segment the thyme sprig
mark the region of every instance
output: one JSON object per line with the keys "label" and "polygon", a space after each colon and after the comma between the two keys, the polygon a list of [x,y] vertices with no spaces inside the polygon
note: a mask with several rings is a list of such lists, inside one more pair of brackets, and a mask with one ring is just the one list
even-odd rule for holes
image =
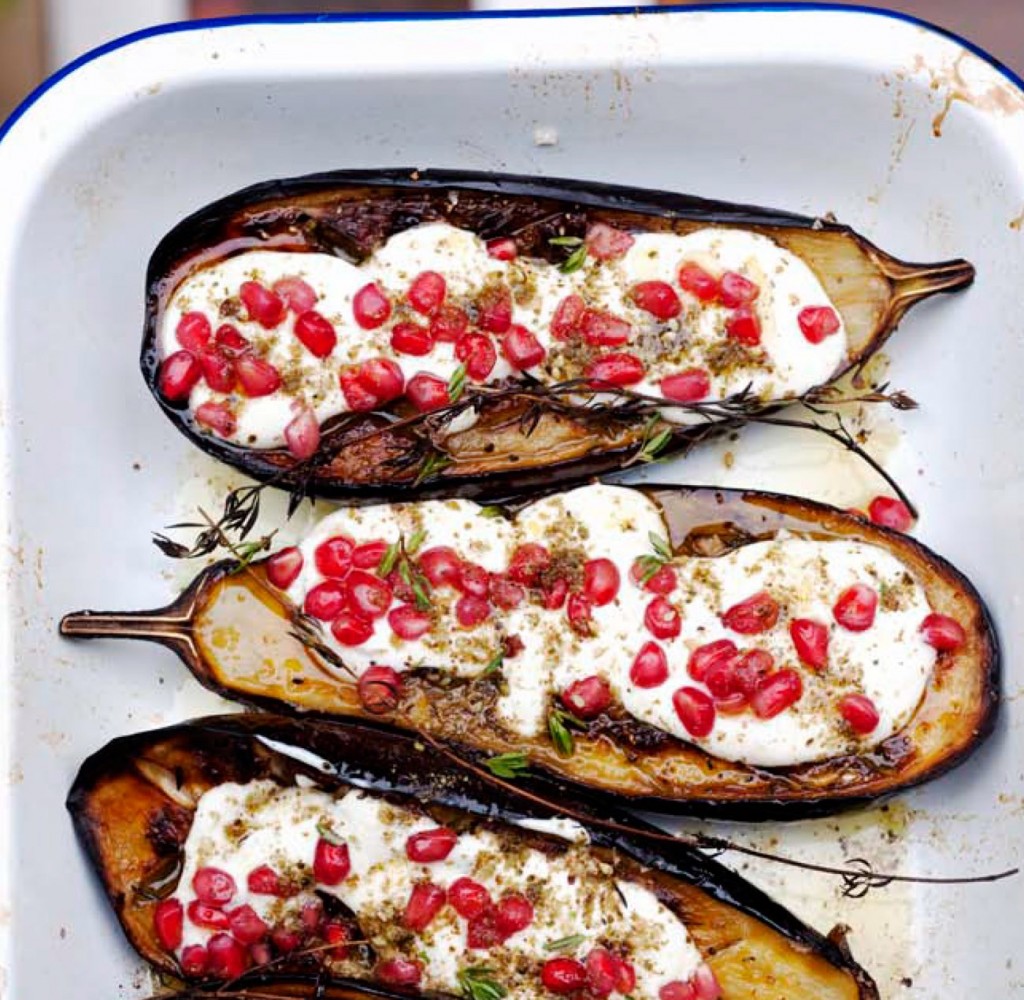
{"label": "thyme sprig", "polygon": [[571,713],[555,705],[549,712],[547,721],[549,734],[557,753],[563,757],[571,757],[575,752],[575,742],[572,731],[574,729],[582,731],[587,729],[586,723]]}
{"label": "thyme sprig", "polygon": [[464,996],[471,1000],[503,1000],[508,994],[508,989],[502,984],[493,978],[495,969],[484,966],[472,966],[461,969],[457,974],[457,981]]}
{"label": "thyme sprig", "polygon": [[669,544],[665,539],[653,532],[649,532],[648,538],[651,543],[653,551],[637,558],[637,562],[641,569],[640,584],[645,585],[656,575],[661,568],[672,561],[673,555]]}
{"label": "thyme sprig", "polygon": [[430,583],[414,561],[412,557],[417,553],[426,537],[426,531],[418,528],[408,540],[401,534],[397,542],[390,544],[386,549],[377,568],[378,575],[384,578],[396,570],[401,580],[411,589],[414,596],[414,603],[418,610],[427,611],[432,607]]}

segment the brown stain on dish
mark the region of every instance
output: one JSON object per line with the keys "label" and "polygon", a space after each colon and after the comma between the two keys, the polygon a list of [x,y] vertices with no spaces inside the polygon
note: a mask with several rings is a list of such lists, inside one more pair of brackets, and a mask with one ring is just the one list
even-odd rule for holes
{"label": "brown stain on dish", "polygon": [[1020,213],[1009,221],[1009,228],[1017,232],[1020,232],[1024,226],[1024,208],[1022,208]]}

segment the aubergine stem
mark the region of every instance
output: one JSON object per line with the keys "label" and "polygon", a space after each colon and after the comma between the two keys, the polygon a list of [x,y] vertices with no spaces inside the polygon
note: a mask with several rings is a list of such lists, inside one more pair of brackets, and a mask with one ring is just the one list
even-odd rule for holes
{"label": "aubergine stem", "polygon": [[937,293],[951,293],[970,286],[975,277],[975,267],[964,259],[955,259],[933,264],[912,264],[890,258],[881,263],[881,270],[892,283],[892,297],[889,309],[893,320],[902,317],[911,306]]}
{"label": "aubergine stem", "polygon": [[82,611],[66,615],[60,622],[59,631],[62,636],[78,638],[128,638],[155,642],[170,648],[187,660],[201,655],[193,637],[194,622],[199,596],[199,589],[192,585],[176,600],[166,607],[142,611],[106,612]]}

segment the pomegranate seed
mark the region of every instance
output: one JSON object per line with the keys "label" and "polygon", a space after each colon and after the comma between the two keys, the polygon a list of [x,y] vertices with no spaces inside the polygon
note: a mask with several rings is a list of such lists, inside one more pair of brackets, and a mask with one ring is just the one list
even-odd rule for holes
{"label": "pomegranate seed", "polygon": [[422,611],[411,605],[403,604],[391,610],[388,614],[388,622],[393,632],[403,640],[412,641],[420,638],[429,631],[431,624],[431,618],[428,612]]}
{"label": "pomegranate seed", "polygon": [[208,970],[211,975],[219,979],[230,980],[239,978],[246,970],[248,963],[248,957],[243,946],[226,933],[218,933],[207,943],[208,963]]}
{"label": "pomegranate seed", "polygon": [[706,964],[702,964],[694,975],[691,980],[695,993],[695,1000],[719,1000],[722,994],[720,985],[711,967]]}
{"label": "pomegranate seed", "polygon": [[716,714],[715,707],[710,696],[702,690],[689,686],[685,686],[674,692],[672,700],[675,711],[687,732],[694,737],[705,737],[713,730]]}
{"label": "pomegranate seed", "polygon": [[812,306],[803,308],[799,313],[797,318],[800,329],[807,341],[813,344],[818,344],[840,330],[840,320],[835,310],[827,306]]}
{"label": "pomegranate seed", "polygon": [[612,353],[600,357],[587,364],[584,374],[593,388],[604,388],[608,386],[625,386],[635,384],[644,378],[644,367],[642,361],[634,355],[626,353]]}
{"label": "pomegranate seed", "polygon": [[388,985],[403,986],[412,986],[418,984],[422,976],[422,964],[418,961],[399,957],[383,961],[376,966],[375,975],[378,981]]}
{"label": "pomegranate seed", "polygon": [[303,566],[304,559],[300,549],[293,546],[277,552],[266,561],[266,570],[268,578],[275,587],[284,590],[288,589],[298,576]]}
{"label": "pomegranate seed", "polygon": [[587,969],[582,963],[572,957],[556,957],[546,961],[542,967],[541,978],[544,987],[551,992],[558,994],[567,994],[574,993],[583,988],[587,981]]}
{"label": "pomegranate seed", "polygon": [[878,602],[878,596],[875,590],[865,584],[858,583],[849,587],[840,594],[833,608],[833,616],[838,624],[849,631],[858,632],[866,631],[874,623]]}
{"label": "pomegranate seed", "polygon": [[398,353],[416,356],[424,356],[430,353],[433,348],[433,340],[428,329],[413,322],[399,322],[392,329],[390,338],[391,348]]}
{"label": "pomegranate seed", "polygon": [[209,966],[209,956],[206,948],[200,945],[189,945],[183,949],[180,960],[181,969],[186,976],[196,977],[204,975],[207,971]]}
{"label": "pomegranate seed", "polygon": [[512,323],[513,309],[511,290],[505,284],[490,284],[481,291],[476,300],[477,316],[477,327],[491,333],[502,334],[508,331]]}
{"label": "pomegranate seed", "polygon": [[258,967],[268,964],[272,959],[272,953],[269,945],[265,942],[259,942],[249,946],[249,953],[253,964]]}
{"label": "pomegranate seed", "polygon": [[458,622],[464,628],[473,628],[490,618],[491,609],[490,605],[486,599],[472,595],[464,595],[457,601],[455,611]]}
{"label": "pomegranate seed", "polygon": [[342,609],[333,619],[331,623],[331,633],[340,645],[351,647],[362,645],[374,635],[374,626],[371,620],[350,609]]}
{"label": "pomegranate seed", "polygon": [[331,949],[329,953],[332,958],[338,960],[343,960],[349,957],[350,950],[347,946],[352,936],[347,926],[339,921],[328,921],[323,926],[321,932],[326,943],[338,946]]}
{"label": "pomegranate seed", "polygon": [[678,282],[681,288],[692,295],[703,303],[709,303],[714,301],[718,298],[720,291],[718,280],[698,265],[691,262],[685,262],[678,271]]}
{"label": "pomegranate seed", "polygon": [[214,343],[216,348],[230,357],[236,357],[247,352],[252,348],[250,342],[232,324],[224,324],[217,328],[214,338]]}
{"label": "pomegranate seed", "polygon": [[578,325],[581,333],[585,341],[592,346],[621,346],[628,341],[632,328],[629,322],[611,313],[600,310],[587,308],[583,313]]}
{"label": "pomegranate seed", "polygon": [[856,734],[863,735],[873,732],[877,727],[880,718],[878,710],[873,701],[864,695],[852,694],[843,697],[839,702],[839,711],[843,719]]}
{"label": "pomegranate seed", "polygon": [[729,338],[741,344],[752,347],[761,344],[761,327],[759,318],[753,310],[747,307],[743,307],[734,311],[726,322],[726,333]]}
{"label": "pomegranate seed", "polygon": [[535,335],[526,328],[520,325],[513,325],[503,338],[501,344],[502,354],[512,367],[518,370],[525,370],[536,366],[544,360],[547,352]]}
{"label": "pomegranate seed", "polygon": [[279,927],[271,932],[271,941],[279,953],[284,954],[289,954],[297,950],[303,944],[303,938],[298,932]]}
{"label": "pomegranate seed", "polygon": [[353,297],[353,309],[355,320],[360,327],[367,330],[379,328],[391,316],[391,304],[379,286],[371,282],[358,290]]}
{"label": "pomegranate seed", "polygon": [[635,242],[633,237],[628,233],[602,222],[597,222],[588,226],[585,238],[588,253],[597,260],[609,260],[624,255]]}
{"label": "pomegranate seed", "polygon": [[615,988],[619,972],[617,959],[605,948],[599,946],[592,949],[586,958],[585,964],[587,985],[589,993],[596,997],[608,997]]}
{"label": "pomegranate seed", "polygon": [[661,380],[659,385],[661,394],[667,399],[678,402],[687,403],[695,402],[705,399],[711,391],[710,376],[706,370],[694,367],[672,375],[667,376]]}
{"label": "pomegranate seed", "polygon": [[498,902],[495,911],[495,923],[498,930],[504,937],[508,937],[525,929],[534,921],[534,907],[527,897],[519,893],[509,893]]}
{"label": "pomegranate seed", "polygon": [[328,581],[317,585],[309,590],[304,601],[304,610],[309,614],[322,621],[333,621],[345,610],[346,596],[343,584],[338,581]]}
{"label": "pomegranate seed", "polygon": [[641,558],[634,561],[630,570],[630,577],[635,585],[655,594],[666,595],[675,590],[678,582],[675,570],[669,565],[662,565],[645,580],[650,568],[648,562]]}
{"label": "pomegranate seed", "polygon": [[318,299],[317,293],[307,282],[296,276],[289,276],[277,280],[272,287],[274,292],[284,301],[286,305],[296,316],[300,316],[314,308]]}
{"label": "pomegranate seed", "polygon": [[508,578],[521,585],[530,587],[537,586],[541,574],[550,565],[551,557],[549,550],[544,546],[537,543],[524,543],[516,548],[511,557],[507,573]]}
{"label": "pomegranate seed", "polygon": [[[569,586],[568,581],[563,578],[559,578],[546,585],[542,595],[542,603],[546,610],[558,610],[565,604],[568,593]],[[580,601],[587,600],[580,595]]]}
{"label": "pomegranate seed", "polygon": [[406,855],[412,861],[418,863],[432,863],[446,859],[457,843],[458,836],[454,830],[446,827],[437,827],[413,834],[406,841]]}
{"label": "pomegranate seed", "polygon": [[437,272],[428,270],[421,273],[413,280],[407,293],[407,298],[413,309],[422,314],[429,315],[436,313],[443,303],[447,292],[447,284],[445,278]]}
{"label": "pomegranate seed", "polygon": [[187,912],[190,922],[196,926],[206,929],[223,930],[229,927],[228,915],[220,908],[194,899],[188,906]]}
{"label": "pomegranate seed", "polygon": [[393,668],[381,665],[373,665],[361,675],[357,684],[357,693],[364,708],[372,714],[381,714],[392,711],[397,707],[401,694],[402,684],[400,675]]}
{"label": "pomegranate seed", "polygon": [[696,1000],[697,997],[695,987],[689,982],[678,980],[667,983],[659,989],[659,1000]]}
{"label": "pomegranate seed", "polygon": [[488,378],[497,361],[497,354],[493,342],[482,334],[469,333],[465,335],[457,342],[455,350],[456,358],[465,365],[467,376],[474,381],[482,382]]}
{"label": "pomegranate seed", "polygon": [[487,253],[491,258],[503,261],[515,260],[518,255],[518,248],[515,239],[508,237],[505,238],[497,238],[487,241],[486,246]]}
{"label": "pomegranate seed", "polygon": [[489,591],[489,597],[492,603],[497,607],[504,610],[510,610],[520,605],[526,596],[524,588],[518,584],[500,575],[495,575],[490,578]]}
{"label": "pomegranate seed", "polygon": [[687,671],[694,680],[702,683],[711,667],[722,660],[730,660],[739,654],[737,648],[731,640],[722,639],[695,648],[688,659]]}
{"label": "pomegranate seed", "polygon": [[318,899],[314,899],[303,904],[300,914],[300,921],[304,930],[310,934],[317,933],[320,927],[323,915],[323,903]]}
{"label": "pomegranate seed", "polygon": [[279,875],[274,869],[267,865],[262,865],[252,870],[247,877],[247,886],[250,893],[257,895],[267,895],[277,897],[287,896]]}
{"label": "pomegranate seed", "polygon": [[641,648],[630,668],[630,680],[638,687],[646,689],[659,686],[667,680],[669,672],[667,658],[663,650],[657,643],[647,642]]}
{"label": "pomegranate seed", "polygon": [[795,649],[800,660],[808,666],[817,669],[821,669],[826,665],[828,656],[829,630],[827,626],[819,622],[809,619],[794,619],[789,626],[790,635]]}
{"label": "pomegranate seed", "polygon": [[430,924],[446,903],[446,894],[444,889],[431,883],[417,883],[412,890],[404,912],[403,922],[406,927],[416,933],[420,933]]}
{"label": "pomegranate seed", "polygon": [[246,308],[250,319],[266,329],[273,329],[281,323],[286,313],[286,307],[282,298],[278,295],[258,282],[252,281],[246,281],[240,286],[240,297]]}
{"label": "pomegranate seed", "polygon": [[463,876],[455,880],[448,890],[448,900],[459,915],[467,919],[475,918],[491,907],[490,893],[482,884],[468,877]]}
{"label": "pomegranate seed", "polygon": [[250,397],[262,397],[276,392],[281,387],[281,376],[277,369],[269,362],[251,355],[245,355],[238,358],[235,363],[237,376],[243,393]]}
{"label": "pomegranate seed", "polygon": [[314,559],[317,570],[324,576],[335,578],[344,578],[350,572],[352,554],[355,546],[353,540],[346,536],[339,535],[330,537],[319,545],[314,552]]}
{"label": "pomegranate seed", "polygon": [[735,272],[725,272],[722,276],[719,283],[721,303],[728,308],[733,309],[748,305],[757,299],[760,291],[757,285],[742,275]]}
{"label": "pomegranate seed", "polygon": [[624,995],[628,995],[632,993],[636,985],[636,973],[632,964],[626,960],[621,958],[617,958],[618,970],[615,987],[616,991]]}
{"label": "pomegranate seed", "polygon": [[346,586],[349,609],[362,617],[369,619],[379,618],[386,614],[392,602],[392,591],[388,583],[363,570],[352,570],[346,580]]}
{"label": "pomegranate seed", "polygon": [[439,546],[422,551],[418,559],[419,567],[432,587],[448,586],[461,587],[462,561],[454,549],[444,546]]}
{"label": "pomegranate seed", "polygon": [[236,421],[234,415],[226,404],[212,402],[205,402],[195,410],[194,417],[198,424],[205,427],[226,438],[232,435],[236,429]]}
{"label": "pomegranate seed", "polygon": [[294,333],[299,340],[315,357],[325,358],[333,352],[337,342],[337,335],[333,324],[319,313],[311,309],[299,315],[294,326]]}
{"label": "pomegranate seed", "polygon": [[740,661],[739,658],[722,658],[709,666],[705,674],[704,683],[715,700],[728,698],[740,691],[736,671]]}
{"label": "pomegranate seed", "polygon": [[670,284],[662,281],[646,281],[636,284],[630,291],[630,298],[641,309],[649,313],[659,320],[666,321],[679,315],[681,308],[681,303],[678,296]]}
{"label": "pomegranate seed", "polygon": [[572,682],[561,694],[560,698],[563,704],[569,711],[582,720],[590,720],[595,718],[607,709],[611,703],[612,693],[607,681],[596,675]]}
{"label": "pomegranate seed", "polygon": [[182,350],[169,355],[160,365],[158,382],[161,394],[168,400],[174,402],[186,399],[202,375],[202,370],[194,355],[188,351]]}
{"label": "pomegranate seed", "polygon": [[382,358],[366,360],[357,369],[357,378],[360,385],[368,392],[375,396],[379,403],[385,403],[401,395],[404,388],[404,378],[401,368],[393,360]]}
{"label": "pomegranate seed", "polygon": [[196,355],[208,346],[212,336],[212,327],[204,313],[194,311],[183,314],[176,327],[176,337],[182,348]]}
{"label": "pomegranate seed", "polygon": [[798,701],[804,692],[800,675],[793,669],[783,668],[762,679],[751,697],[751,706],[755,714],[762,719],[771,719]]}
{"label": "pomegranate seed", "polygon": [[309,407],[302,407],[284,429],[284,437],[290,454],[297,459],[304,460],[311,458],[316,452],[320,443],[320,427],[315,414]]}
{"label": "pomegranate seed", "polygon": [[584,576],[583,593],[594,606],[604,606],[614,600],[620,588],[620,576],[619,571],[614,562],[605,557],[586,561],[584,568]]}
{"label": "pomegranate seed", "polygon": [[741,713],[747,709],[749,705],[749,696],[742,691],[736,690],[731,693],[723,697],[715,697],[714,702],[716,713],[724,715],[736,715]]}
{"label": "pomegranate seed", "polygon": [[433,339],[439,342],[446,342],[455,343],[466,333],[469,323],[468,316],[464,310],[451,304],[444,304],[431,319],[429,330]]}
{"label": "pomegranate seed", "polygon": [[234,364],[225,354],[216,349],[204,349],[198,355],[198,360],[203,377],[209,387],[215,392],[228,393],[234,389],[237,380]]}
{"label": "pomegranate seed", "polygon": [[334,844],[320,837],[317,842],[315,849],[313,865],[313,872],[316,882],[323,885],[334,886],[343,881],[350,873],[351,865],[348,844]]}
{"label": "pomegranate seed", "polygon": [[467,562],[460,562],[459,577],[457,585],[463,592],[476,597],[487,597],[490,589],[490,573],[482,567],[476,564]]}
{"label": "pomegranate seed", "polygon": [[681,615],[677,608],[660,595],[652,600],[645,611],[644,622],[648,630],[658,639],[669,639],[677,637],[681,631]]}
{"label": "pomegranate seed", "polygon": [[579,593],[573,593],[568,596],[566,607],[567,618],[572,629],[580,635],[587,636],[592,635],[592,615],[593,603],[588,597]]}
{"label": "pomegranate seed", "polygon": [[421,372],[413,376],[406,385],[406,395],[414,407],[421,412],[427,412],[447,406],[451,401],[447,381],[427,373]]}
{"label": "pomegranate seed", "polygon": [[912,513],[905,503],[897,499],[883,496],[879,496],[872,500],[869,506],[868,513],[871,521],[876,524],[900,532],[906,532],[912,527],[914,520]]}
{"label": "pomegranate seed", "polygon": [[952,651],[961,647],[966,639],[965,631],[959,623],[951,617],[936,613],[930,613],[922,622],[920,631],[926,643],[939,651]]}
{"label": "pomegranate seed", "polygon": [[778,603],[764,590],[731,607],[722,614],[721,618],[724,625],[732,631],[746,635],[763,633],[773,628],[777,623],[780,609]]}
{"label": "pomegranate seed", "polygon": [[580,332],[583,318],[587,308],[583,298],[574,294],[568,296],[561,301],[554,312],[550,328],[553,337],[558,340],[567,340]]}
{"label": "pomegranate seed", "polygon": [[182,942],[184,910],[181,902],[177,899],[171,898],[158,903],[154,911],[154,925],[156,933],[162,947],[169,951],[176,951]]}
{"label": "pomegranate seed", "polygon": [[476,917],[469,920],[467,928],[467,947],[471,949],[488,949],[503,942],[504,937],[497,927],[496,922],[496,912],[493,906]]}
{"label": "pomegranate seed", "polygon": [[348,407],[351,411],[360,412],[367,412],[375,409],[379,406],[379,401],[376,395],[365,388],[360,382],[358,369],[343,369],[339,374],[339,382]]}
{"label": "pomegranate seed", "polygon": [[236,892],[236,885],[231,875],[219,869],[207,866],[197,870],[192,880],[192,888],[200,902],[213,906],[220,907],[231,901]]}
{"label": "pomegranate seed", "polygon": [[745,652],[737,658],[733,666],[733,677],[734,693],[741,693],[745,699],[749,699],[763,680],[774,668],[774,657],[768,651],[761,649],[753,649]]}
{"label": "pomegranate seed", "polygon": [[250,905],[246,904],[233,910],[228,914],[230,930],[235,939],[243,944],[251,945],[263,939],[270,930],[267,925]]}

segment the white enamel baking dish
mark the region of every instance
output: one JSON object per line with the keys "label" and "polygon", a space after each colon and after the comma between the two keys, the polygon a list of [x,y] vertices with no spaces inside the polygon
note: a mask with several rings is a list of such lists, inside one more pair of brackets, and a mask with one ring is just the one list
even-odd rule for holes
{"label": "white enamel baking dish", "polygon": [[[918,23],[861,10],[728,9],[403,20],[306,18],[171,27],[124,40],[79,61],[32,97],[0,134],[0,335],[4,621],[0,641],[4,688],[0,800],[0,995],[13,1000],[107,1000],[144,995],[148,982],[99,894],[62,809],[65,792],[82,757],[111,737],[216,708],[167,652],[155,647],[61,642],[54,627],[61,613],[84,606],[137,607],[162,603],[181,579],[150,543],[148,535],[200,498],[212,503],[232,477],[192,449],[155,407],[137,371],[145,261],[163,231],[208,200],[258,180],[332,168],[423,165],[559,175],[665,188],[809,212],[831,212],[908,260],[968,256],[980,274],[971,292],[917,309],[890,344],[891,379],[917,397],[923,408],[882,427],[881,450],[923,510],[918,534],[972,576],[991,604],[1007,654],[1005,711],[993,740],[960,770],[888,807],[837,820],[737,832],[751,842],[826,862],[864,854],[879,866],[944,876],[1001,868],[1024,854],[1024,735],[1021,731],[1021,508],[1024,503],[1024,311],[1021,307],[1024,194],[1024,95],[1012,75],[966,45]],[[851,946],[890,997],[1012,996],[1023,987],[1020,952],[1021,880],[977,887],[896,886],[844,901],[831,880],[762,865],[746,871],[815,924],[849,923]],[[845,503],[862,502],[874,487],[861,471],[812,439],[761,429],[728,446],[736,459],[727,469],[721,448],[657,470],[657,478],[786,489]]]}

